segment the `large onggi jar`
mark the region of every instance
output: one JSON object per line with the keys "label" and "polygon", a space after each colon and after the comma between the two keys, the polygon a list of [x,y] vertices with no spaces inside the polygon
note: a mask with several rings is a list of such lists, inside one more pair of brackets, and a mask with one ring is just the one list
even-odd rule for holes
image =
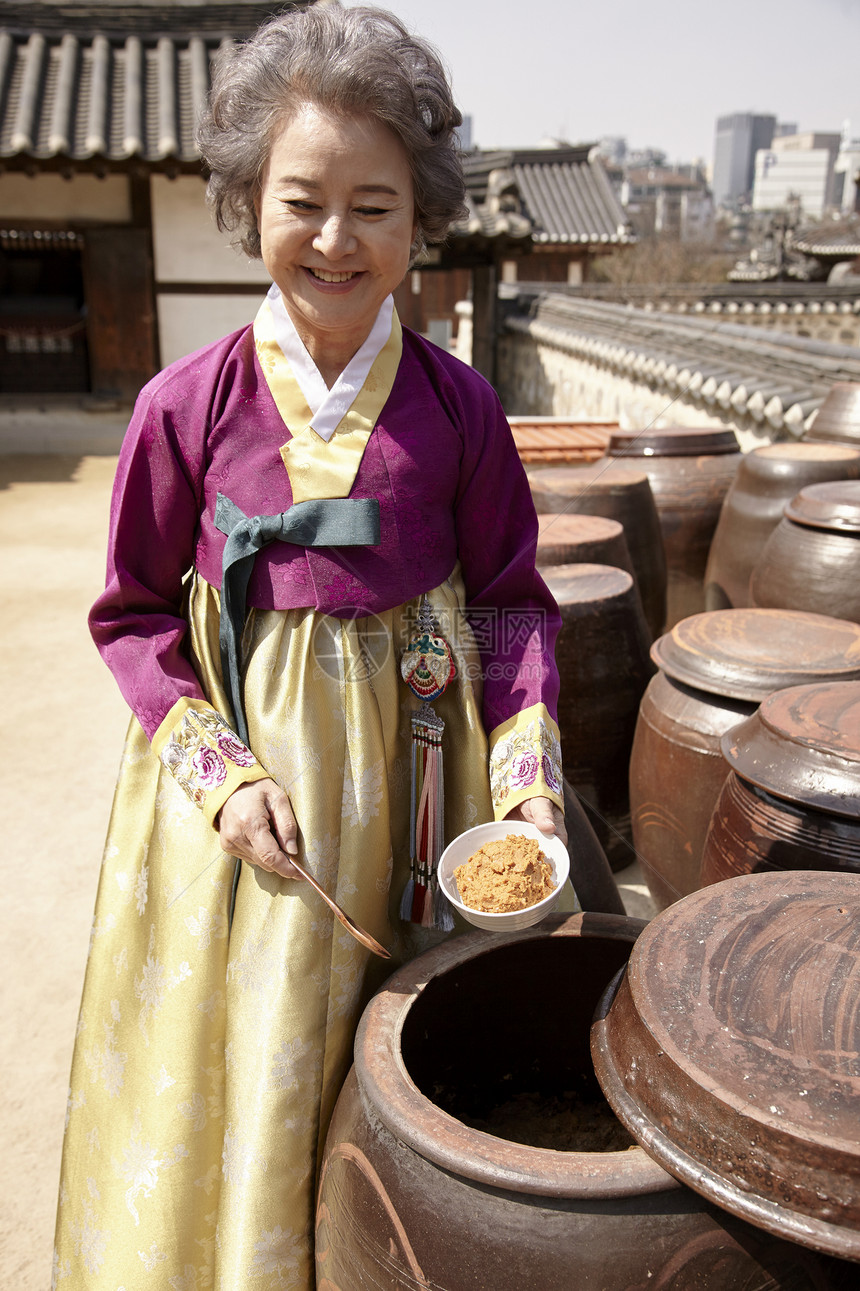
{"label": "large onggi jar", "polygon": [[771,444],[754,449],[744,455],[723,503],[710,548],[705,574],[705,609],[746,608],[752,604],[749,586],[751,573],[773,531],[781,521],[785,507],[798,492],[807,485],[843,479],[857,479],[860,474],[860,447],[833,443],[800,442]]}
{"label": "large onggi jar", "polygon": [[860,875],[860,680],[790,686],[767,697],[757,711],[723,736],[721,746],[728,773],[713,813],[703,847],[701,881],[704,887],[739,875],[801,870],[824,870]]}
{"label": "large onggi jar", "polygon": [[555,647],[559,674],[558,720],[565,780],[575,791],[613,870],[621,870],[632,862],[628,767],[640,702],[654,669],[649,654],[650,637],[639,596],[631,575],[616,567],[588,564],[542,567],[542,574],[559,607],[561,626]]}
{"label": "large onggi jar", "polygon": [[767,541],[750,577],[750,595],[753,606],[800,609],[860,623],[860,480],[818,483],[804,488],[786,505],[784,516]]}
{"label": "large onggi jar", "polygon": [[665,622],[667,577],[666,559],[658,512],[647,473],[640,469],[627,469],[620,462],[603,460],[599,465],[588,467],[550,467],[527,472],[533,500],[538,514],[575,514],[601,516],[616,521],[622,525],[651,637],[659,635]]}
{"label": "large onggi jar", "polygon": [[[600,1084],[617,1115],[656,1160],[699,1193],[777,1237],[853,1261],[860,1261],[860,875],[801,871],[746,875],[697,891],[652,920],[634,946],[627,969],[608,987],[592,1029],[592,1055]],[[771,1269],[772,1281],[738,1280],[736,1287],[779,1287],[805,1281],[809,1273],[799,1254],[795,1271]],[[860,1269],[844,1264],[818,1271],[823,1286],[859,1284]],[[687,1277],[680,1287],[720,1285]],[[650,1285],[665,1286],[658,1274]]]}
{"label": "large onggi jar", "polygon": [[[577,1119],[565,1119],[558,1107],[579,1095],[583,1127],[609,1112],[591,1063],[590,1036],[593,1013],[608,983],[625,965],[643,922],[609,915],[551,916],[536,927],[508,935],[480,932],[449,940],[396,972],[367,1008],[357,1035],[354,1066],[337,1103],[322,1161],[316,1232],[318,1291],[594,1291],[772,1290],[819,1291],[856,1284],[857,1268],[763,1233],[679,1184],[638,1146],[582,1151],[529,1145],[537,1132],[578,1135]],[[511,1107],[522,1112],[516,1134],[511,1128]],[[500,1117],[508,1130],[494,1133]],[[550,1121],[540,1113],[550,1103]]]}
{"label": "large onggi jar", "polygon": [[754,712],[761,701],[775,691],[802,683],[844,681],[860,678],[860,624],[794,611],[750,608],[710,611],[684,620],[652,645],[651,655],[660,670],[648,686],[640,705],[630,761],[630,807],[633,842],[654,902],[660,910],[701,887],[702,857],[710,821],[729,771],[720,744],[725,735]]}
{"label": "large onggi jar", "polygon": [[743,457],[734,431],[723,427],[701,428],[676,426],[659,429],[612,431],[606,457],[647,472],[660,521],[667,566],[667,597],[665,627],[670,629],[676,622],[706,609],[704,586],[706,564],[723,501]]}

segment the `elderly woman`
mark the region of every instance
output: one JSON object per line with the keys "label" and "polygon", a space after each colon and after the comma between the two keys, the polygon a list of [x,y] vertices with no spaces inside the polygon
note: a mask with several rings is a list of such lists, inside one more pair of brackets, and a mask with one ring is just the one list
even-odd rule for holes
{"label": "elderly woman", "polygon": [[312,1287],[315,1166],[363,1006],[384,971],[293,869],[293,856],[400,962],[451,926],[432,874],[443,827],[448,838],[482,820],[513,815],[563,833],[553,645],[558,612],[533,566],[537,523],[509,430],[492,389],[466,366],[400,327],[390,296],[426,239],[438,240],[463,207],[454,131],[460,120],[437,56],[384,11],[327,6],[276,18],[220,67],[201,137],[215,215],[251,255],[260,255],[274,283],[253,324],[169,367],[142,391],[121,454],[112,507],[107,586],[91,613],[91,631],[133,712],[109,829],[72,1075],[54,1278],[62,1289]]}

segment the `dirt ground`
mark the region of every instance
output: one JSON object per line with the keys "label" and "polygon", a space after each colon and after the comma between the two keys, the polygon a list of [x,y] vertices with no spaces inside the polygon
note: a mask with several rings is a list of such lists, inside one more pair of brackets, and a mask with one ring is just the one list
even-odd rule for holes
{"label": "dirt ground", "polygon": [[3,971],[0,997],[3,1045],[0,1066],[2,1149],[0,1156],[0,1286],[18,1291],[46,1291],[50,1285],[54,1216],[69,1067],[101,853],[127,714],[124,703],[88,637],[85,619],[90,604],[103,585],[105,536],[114,457],[0,456],[0,587],[4,813],[6,824],[3,893]]}
{"label": "dirt ground", "polygon": [[[0,1142],[0,1287],[16,1291],[47,1291],[50,1281],[55,1206],[70,1061],[100,861],[114,782],[128,715],[115,684],[96,653],[86,630],[86,612],[103,585],[108,506],[116,457],[0,453],[0,607],[3,629],[0,635],[6,837],[3,901],[4,970],[0,984],[0,1025],[3,1043],[0,1059]],[[648,918],[652,907],[636,866],[616,876],[629,912]]]}

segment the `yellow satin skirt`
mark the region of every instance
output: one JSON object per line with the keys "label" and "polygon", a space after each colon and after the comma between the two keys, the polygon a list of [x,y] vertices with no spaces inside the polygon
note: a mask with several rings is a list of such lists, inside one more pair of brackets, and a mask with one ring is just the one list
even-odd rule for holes
{"label": "yellow satin skirt", "polygon": [[[297,1291],[313,1287],[313,1207],[317,1164],[330,1114],[351,1060],[355,1027],[368,998],[395,965],[426,948],[441,935],[400,923],[396,910],[409,873],[410,714],[415,703],[399,676],[399,658],[416,623],[417,601],[379,616],[344,622],[308,610],[250,613],[243,640],[246,705],[252,750],[290,795],[301,833],[300,859],[345,909],[395,955],[390,965],[370,955],[349,936],[311,887],[242,865],[232,928],[227,925],[234,861],[220,850],[217,835],[154,756],[136,720],[132,721],[123,756],[104,857],[71,1079],[54,1264],[54,1286],[66,1291],[203,1291]],[[456,574],[428,597],[454,649],[458,677],[434,707],[444,719],[445,837],[492,818],[477,647],[460,608],[464,591]],[[229,712],[219,672],[217,591],[195,578],[188,591],[192,657],[208,698],[220,711]]]}

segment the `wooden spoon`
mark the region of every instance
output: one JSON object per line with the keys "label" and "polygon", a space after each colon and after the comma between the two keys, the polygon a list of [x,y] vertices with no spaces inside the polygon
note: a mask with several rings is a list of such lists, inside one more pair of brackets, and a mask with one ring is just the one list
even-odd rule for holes
{"label": "wooden spoon", "polygon": [[294,856],[289,857],[293,866],[324,900],[341,923],[358,942],[375,954],[384,959],[391,959],[391,954],[386,949],[348,915],[327,893],[314,877],[297,862]]}

